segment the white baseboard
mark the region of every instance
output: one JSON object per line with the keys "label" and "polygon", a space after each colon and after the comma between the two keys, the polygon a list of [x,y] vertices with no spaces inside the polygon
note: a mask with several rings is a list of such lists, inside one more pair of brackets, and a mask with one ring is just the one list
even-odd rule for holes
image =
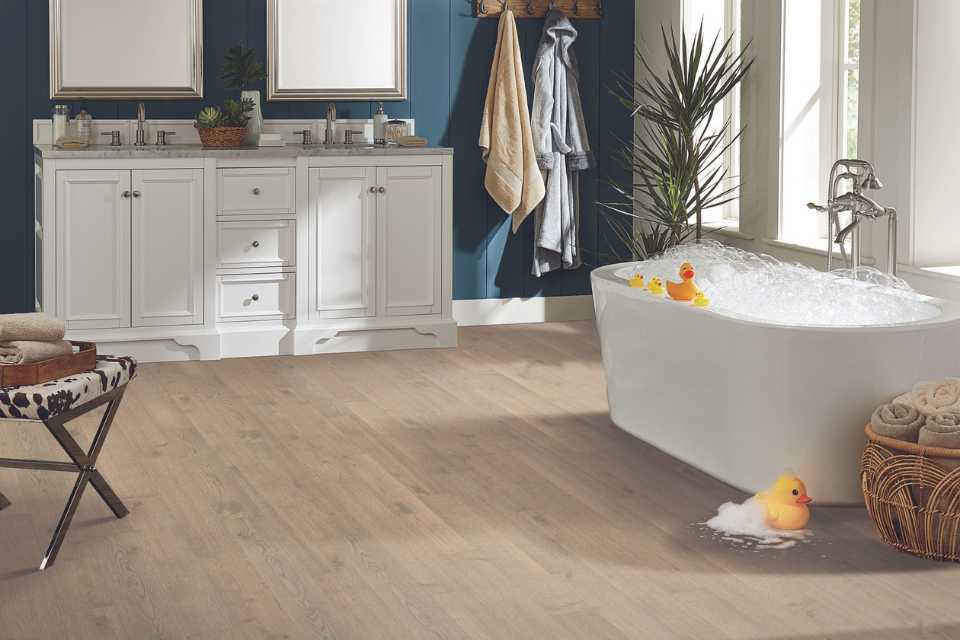
{"label": "white baseboard", "polygon": [[595,319],[592,295],[573,296],[471,300],[454,300],[453,305],[453,316],[459,326],[473,326],[587,320]]}

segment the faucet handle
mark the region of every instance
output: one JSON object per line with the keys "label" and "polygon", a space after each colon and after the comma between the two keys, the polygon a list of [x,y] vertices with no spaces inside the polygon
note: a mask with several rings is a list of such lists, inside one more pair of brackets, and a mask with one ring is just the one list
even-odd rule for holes
{"label": "faucet handle", "polygon": [[293,134],[302,136],[302,143],[304,146],[312,144],[312,129],[304,129],[302,130],[294,131]]}
{"label": "faucet handle", "polygon": [[344,131],[344,145],[350,145],[354,144],[354,135],[363,135],[364,131],[360,130],[348,130],[350,129]]}
{"label": "faucet handle", "polygon": [[808,209],[814,210],[820,212],[828,212],[830,208],[810,202],[806,205]]}
{"label": "faucet handle", "polygon": [[103,132],[99,135],[104,136],[111,136],[111,146],[122,146],[121,137],[121,132],[118,130],[114,130],[112,131]]}
{"label": "faucet handle", "polygon": [[167,146],[167,137],[176,135],[176,132],[170,131],[158,130],[157,133],[156,146]]}

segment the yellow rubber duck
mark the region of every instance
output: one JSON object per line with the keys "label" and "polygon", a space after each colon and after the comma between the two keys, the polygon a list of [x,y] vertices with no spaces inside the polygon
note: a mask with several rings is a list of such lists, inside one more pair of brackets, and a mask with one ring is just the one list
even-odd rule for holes
{"label": "yellow rubber duck", "polygon": [[665,292],[662,280],[658,277],[652,277],[649,282],[647,288],[650,293],[656,296],[663,296]]}
{"label": "yellow rubber duck", "polygon": [[681,279],[680,283],[668,281],[666,286],[668,294],[672,299],[680,301],[692,301],[700,291],[692,279],[695,277],[695,271],[693,267],[688,261],[681,265],[679,272]]}
{"label": "yellow rubber duck", "polygon": [[634,288],[642,289],[645,287],[645,283],[644,278],[642,274],[637,274],[630,278],[629,283],[629,287]]}
{"label": "yellow rubber duck", "polygon": [[706,297],[702,291],[698,291],[693,300],[693,305],[697,307],[703,308],[707,308],[711,302]]}
{"label": "yellow rubber duck", "polygon": [[813,500],[808,496],[805,485],[799,478],[792,474],[782,474],[771,488],[756,495],[757,500],[766,508],[766,523],[773,528],[783,530],[797,530],[805,528],[810,518],[810,512],[807,505]]}

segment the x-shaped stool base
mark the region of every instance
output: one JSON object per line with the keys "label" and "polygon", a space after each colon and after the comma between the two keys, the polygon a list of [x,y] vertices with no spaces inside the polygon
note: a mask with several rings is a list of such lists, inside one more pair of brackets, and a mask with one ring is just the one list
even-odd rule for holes
{"label": "x-shaped stool base", "polygon": [[[128,510],[97,469],[96,463],[124,394],[127,385],[123,385],[85,404],[51,418],[42,421],[70,458],[70,462],[0,458],[0,468],[10,468],[78,473],[77,478],[54,532],[46,553],[39,567],[41,571],[54,563],[81,498],[88,484],[92,485],[117,518],[122,518],[128,514]],[[66,423],[106,403],[107,407],[88,450],[84,450],[65,427]],[[0,510],[10,505],[9,501],[0,493]]]}

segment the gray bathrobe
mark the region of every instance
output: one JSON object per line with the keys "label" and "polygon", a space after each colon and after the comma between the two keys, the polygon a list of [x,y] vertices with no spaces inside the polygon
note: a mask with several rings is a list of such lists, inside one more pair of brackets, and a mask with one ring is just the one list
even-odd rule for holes
{"label": "gray bathrobe", "polygon": [[555,9],[548,12],[533,68],[534,95],[532,118],[534,145],[547,189],[545,198],[535,211],[535,247],[532,273],[538,277],[545,273],[561,269],[577,269],[581,264],[579,237],[580,211],[579,186],[579,172],[596,166],[590,146],[583,115],[579,89],[579,70],[573,46],[578,34],[569,19],[561,12]]}

